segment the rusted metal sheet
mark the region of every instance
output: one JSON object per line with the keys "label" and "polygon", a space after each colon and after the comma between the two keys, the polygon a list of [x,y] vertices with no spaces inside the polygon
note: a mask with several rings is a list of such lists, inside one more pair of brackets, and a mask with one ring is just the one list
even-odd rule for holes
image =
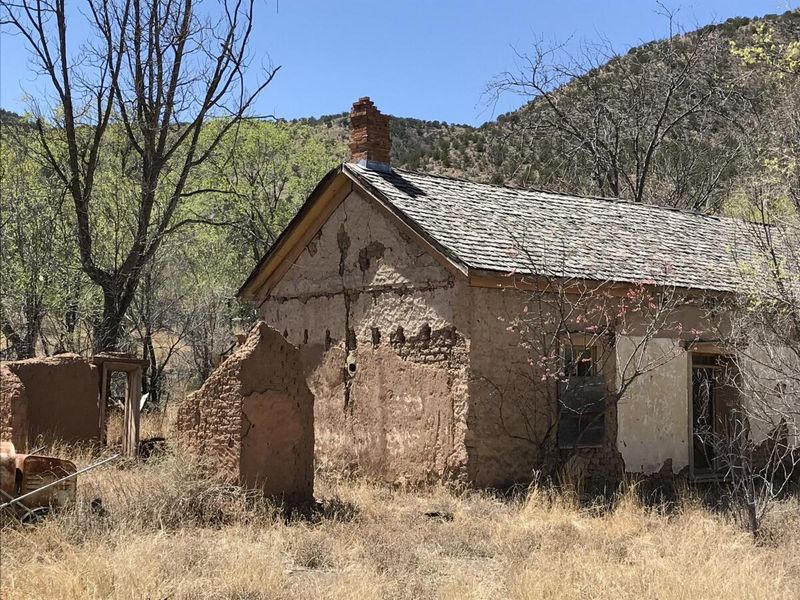
{"label": "rusted metal sheet", "polygon": [[[17,495],[25,495],[34,491],[77,472],[76,466],[70,461],[52,457],[40,456],[17,455],[17,471],[22,475]],[[40,492],[33,494],[26,499],[26,506],[31,507],[40,507],[61,508],[75,499],[77,490],[77,478],[68,478]]]}
{"label": "rusted metal sheet", "polygon": [[16,453],[14,446],[9,442],[1,442],[0,447],[0,487],[3,503],[25,496],[24,502],[13,503],[13,509],[19,514],[29,514],[43,510],[58,509],[75,500],[77,489],[76,477],[70,477],[77,472],[75,464],[70,461],[54,457]]}

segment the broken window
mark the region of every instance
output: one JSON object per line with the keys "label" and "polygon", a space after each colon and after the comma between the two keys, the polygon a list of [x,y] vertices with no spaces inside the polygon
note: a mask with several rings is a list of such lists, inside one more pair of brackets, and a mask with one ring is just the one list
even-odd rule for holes
{"label": "broken window", "polygon": [[565,374],[569,377],[589,377],[595,375],[596,361],[596,346],[577,346],[571,344],[564,348],[563,357]]}
{"label": "broken window", "polygon": [[597,374],[597,348],[593,346],[585,346],[568,344],[562,352],[564,378],[560,381],[558,390],[559,410],[558,444],[560,448],[593,447],[603,445],[605,438],[605,407],[606,387],[604,378]]}

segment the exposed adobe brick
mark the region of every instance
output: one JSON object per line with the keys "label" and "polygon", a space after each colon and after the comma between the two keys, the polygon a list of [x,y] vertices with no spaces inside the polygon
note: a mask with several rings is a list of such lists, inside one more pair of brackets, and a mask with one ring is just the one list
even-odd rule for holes
{"label": "exposed adobe brick", "polygon": [[391,158],[391,140],[389,124],[390,116],[381,114],[368,97],[363,97],[353,104],[350,114],[350,129],[351,133],[349,146],[351,162],[366,161],[389,165]]}

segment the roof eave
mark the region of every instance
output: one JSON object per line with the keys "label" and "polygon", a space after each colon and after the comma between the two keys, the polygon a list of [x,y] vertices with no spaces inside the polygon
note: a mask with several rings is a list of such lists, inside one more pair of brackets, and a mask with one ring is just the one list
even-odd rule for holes
{"label": "roof eave", "polygon": [[[638,285],[644,282],[607,279],[595,279],[584,277],[574,277],[547,275],[532,273],[511,272],[498,270],[470,268],[469,273],[469,285],[473,287],[496,288],[511,288],[525,290],[543,290],[549,288],[562,290],[594,288],[602,287],[611,291],[620,291],[624,293],[633,286]],[[659,282],[646,282],[647,286],[655,288],[675,290],[687,296],[724,297],[729,297],[738,293],[733,290],[691,287]]]}
{"label": "roof eave", "polygon": [[262,286],[269,275],[264,273],[264,269],[278,254],[285,246],[290,235],[297,230],[298,226],[308,215],[311,209],[336,178],[344,172],[341,164],[327,172],[308,197],[296,214],[269,249],[253,269],[248,277],[236,293],[236,297],[246,300],[254,300],[257,292]]}

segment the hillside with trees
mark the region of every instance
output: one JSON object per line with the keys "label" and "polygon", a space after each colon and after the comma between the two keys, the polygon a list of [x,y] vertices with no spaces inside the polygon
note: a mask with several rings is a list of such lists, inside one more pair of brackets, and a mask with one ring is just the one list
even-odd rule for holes
{"label": "hillside with trees", "polygon": [[[575,51],[540,41],[519,50],[516,67],[488,82],[484,99],[490,106],[498,95],[515,94],[524,106],[477,127],[395,117],[392,123],[394,164],[403,168],[514,187],[551,189],[571,193],[616,197],[709,212],[736,210],[730,203],[747,179],[764,173],[765,149],[791,120],[786,101],[767,68],[755,68],[752,43],[768,36],[770,47],[788,47],[800,37],[800,12],[793,11],[756,19],[739,18],[638,46],[621,55],[604,43],[587,43]],[[312,126],[325,128],[346,139],[346,114],[307,120]]]}

